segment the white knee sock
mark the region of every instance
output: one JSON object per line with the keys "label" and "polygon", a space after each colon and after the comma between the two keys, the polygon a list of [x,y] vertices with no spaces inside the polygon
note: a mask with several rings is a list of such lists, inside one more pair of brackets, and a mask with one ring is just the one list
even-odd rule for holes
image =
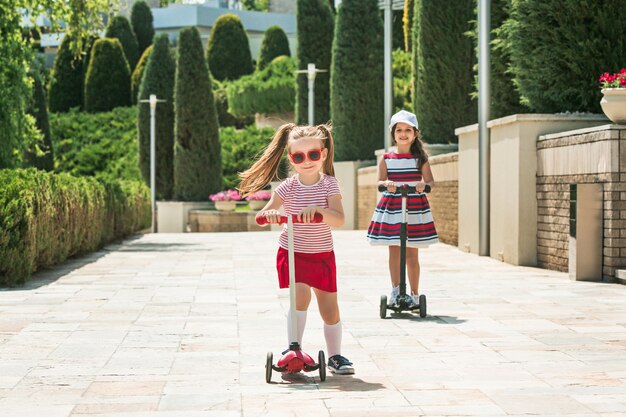
{"label": "white knee sock", "polygon": [[[297,340],[302,348],[302,343],[303,335],[306,323],[307,315],[307,311],[296,310],[297,326]],[[288,345],[293,340],[291,332],[291,314],[288,313],[287,319],[288,333]]]}
{"label": "white knee sock", "polygon": [[342,329],[342,325],[340,321],[333,325],[329,325],[324,322],[324,334],[327,346],[327,352],[329,358],[335,355],[341,355]]}

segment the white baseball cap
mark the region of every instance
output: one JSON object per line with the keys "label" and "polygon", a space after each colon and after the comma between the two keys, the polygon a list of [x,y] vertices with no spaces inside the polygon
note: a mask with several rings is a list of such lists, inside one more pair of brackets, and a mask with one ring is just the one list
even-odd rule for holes
{"label": "white baseball cap", "polygon": [[401,110],[393,115],[391,118],[389,128],[393,132],[394,126],[398,123],[404,123],[409,125],[417,129],[418,129],[418,122],[415,114],[412,113],[405,110]]}

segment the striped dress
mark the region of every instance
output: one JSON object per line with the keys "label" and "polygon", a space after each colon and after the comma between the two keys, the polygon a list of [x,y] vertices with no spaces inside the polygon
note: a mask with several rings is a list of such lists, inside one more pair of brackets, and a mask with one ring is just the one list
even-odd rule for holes
{"label": "striped dress", "polygon": [[[369,243],[375,245],[400,246],[400,227],[402,220],[402,201],[401,194],[384,191],[372,217],[367,236]],[[408,236],[407,247],[424,247],[438,242],[438,238],[426,193],[414,193],[407,196],[407,226]],[[393,181],[398,185],[404,184],[413,185],[422,180],[422,174],[413,155],[390,152],[383,156],[387,168],[388,180]]]}

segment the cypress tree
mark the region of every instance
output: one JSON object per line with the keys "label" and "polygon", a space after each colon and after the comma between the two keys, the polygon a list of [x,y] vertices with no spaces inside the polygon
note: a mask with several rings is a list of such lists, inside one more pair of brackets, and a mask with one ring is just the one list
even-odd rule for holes
{"label": "cypress tree", "polygon": [[217,19],[212,29],[207,48],[207,60],[212,76],[219,81],[228,80],[235,80],[244,75],[250,74],[254,71],[249,45],[248,37],[238,16],[229,13],[221,16]]}
{"label": "cypress tree", "polygon": [[149,58],[152,50],[152,44],[144,51],[136,67],[132,72],[131,77],[131,100],[132,104],[137,104],[137,96],[143,75]]}
{"label": "cypress tree", "polygon": [[131,71],[134,70],[139,58],[139,52],[137,38],[128,20],[125,16],[117,15],[109,23],[106,29],[105,38],[117,38],[120,42]]}
{"label": "cypress tree", "polygon": [[180,32],[174,94],[175,119],[174,172],[174,199],[186,201],[206,201],[209,194],[220,191],[222,186],[222,175],[218,120],[211,85],[210,75],[203,54],[203,49],[199,33],[195,27],[184,29]]}
{"label": "cypress tree", "polygon": [[[168,34],[160,34],[155,37],[154,43],[146,51],[151,50],[140,86],[138,100],[147,100],[152,93],[160,100],[166,100],[157,104],[155,116],[156,180],[156,195],[159,200],[168,200],[172,198],[174,180],[173,175],[174,127],[174,106],[173,99],[175,72],[175,63],[169,49]],[[150,108],[148,103],[140,103],[138,113],[139,157],[140,170],[146,184],[150,184]]]}
{"label": "cypress tree", "polygon": [[284,31],[280,26],[275,25],[268,28],[264,34],[257,64],[257,70],[261,70],[264,68],[275,58],[282,55],[291,56],[288,39]]}
{"label": "cypress tree", "polygon": [[476,62],[472,41],[465,33],[470,30],[470,20],[475,19],[473,0],[459,0],[443,2],[436,0],[416,0],[416,14],[414,21],[418,28],[416,60],[417,66],[415,75],[414,100],[414,107],[424,139],[430,143],[453,143],[458,140],[454,133],[455,128],[475,123],[477,118],[477,110],[476,101],[471,99],[473,88],[473,69]]}
{"label": "cypress tree", "polygon": [[[330,78],[331,56],[334,28],[334,16],[327,0],[297,0],[297,48],[298,68],[306,71],[308,63],[315,63],[316,67],[328,71],[317,74],[315,81],[314,96],[314,124],[324,123],[330,120]],[[296,109],[296,119],[298,124],[308,124],[308,82],[305,74],[299,74],[297,78],[296,91],[297,98]]]}
{"label": "cypress tree", "polygon": [[33,80],[33,94],[28,111],[35,119],[35,125],[42,135],[42,140],[37,143],[38,150],[33,148],[26,150],[24,157],[24,165],[47,171],[54,171],[54,166],[53,147],[44,86],[42,80],[42,75],[37,67],[31,73]]}
{"label": "cypress tree", "polygon": [[120,43],[117,39],[104,38],[97,40],[94,44],[85,82],[85,110],[91,112],[109,111],[118,106],[127,106],[131,105],[130,94],[130,70]]}
{"label": "cypress tree", "polygon": [[71,38],[71,34],[66,34],[62,41],[55,58],[52,76],[49,86],[49,106],[51,112],[65,112],[74,107],[81,108],[83,105],[83,94],[84,72],[82,62],[73,53],[70,48]]}
{"label": "cypress tree", "polygon": [[153,16],[149,6],[144,0],[141,0],[134,3],[131,12],[131,20],[132,28],[136,36],[138,47],[138,55],[142,56],[144,52],[152,43],[155,33],[153,25]]}
{"label": "cypress tree", "polygon": [[331,111],[335,143],[335,158],[340,161],[349,160],[374,160],[374,151],[383,147],[385,133],[383,117],[383,24],[379,14],[377,0],[343,0],[338,10],[335,33],[332,49],[331,84]]}
{"label": "cypress tree", "polygon": [[403,12],[403,16],[402,20],[403,24],[404,45],[404,49],[407,53],[412,50],[412,32],[415,0],[405,0]]}
{"label": "cypress tree", "polygon": [[523,101],[532,111],[544,113],[574,111],[599,113],[601,96],[598,79],[602,72],[615,72],[624,66],[626,59],[626,8],[623,1],[611,0],[583,0],[577,1],[527,0],[513,2],[512,15],[506,26],[510,35],[511,69]]}

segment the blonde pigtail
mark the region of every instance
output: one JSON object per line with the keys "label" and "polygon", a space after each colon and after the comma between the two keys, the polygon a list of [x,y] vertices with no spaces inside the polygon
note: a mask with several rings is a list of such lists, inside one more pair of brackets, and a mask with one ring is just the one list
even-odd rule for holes
{"label": "blonde pigtail", "polygon": [[321,124],[316,127],[323,135],[325,139],[323,140],[325,148],[327,149],[327,157],[324,163],[323,172],[327,175],[335,177],[334,166],[334,145],[333,138],[331,130],[332,130],[331,126],[326,124]]}

